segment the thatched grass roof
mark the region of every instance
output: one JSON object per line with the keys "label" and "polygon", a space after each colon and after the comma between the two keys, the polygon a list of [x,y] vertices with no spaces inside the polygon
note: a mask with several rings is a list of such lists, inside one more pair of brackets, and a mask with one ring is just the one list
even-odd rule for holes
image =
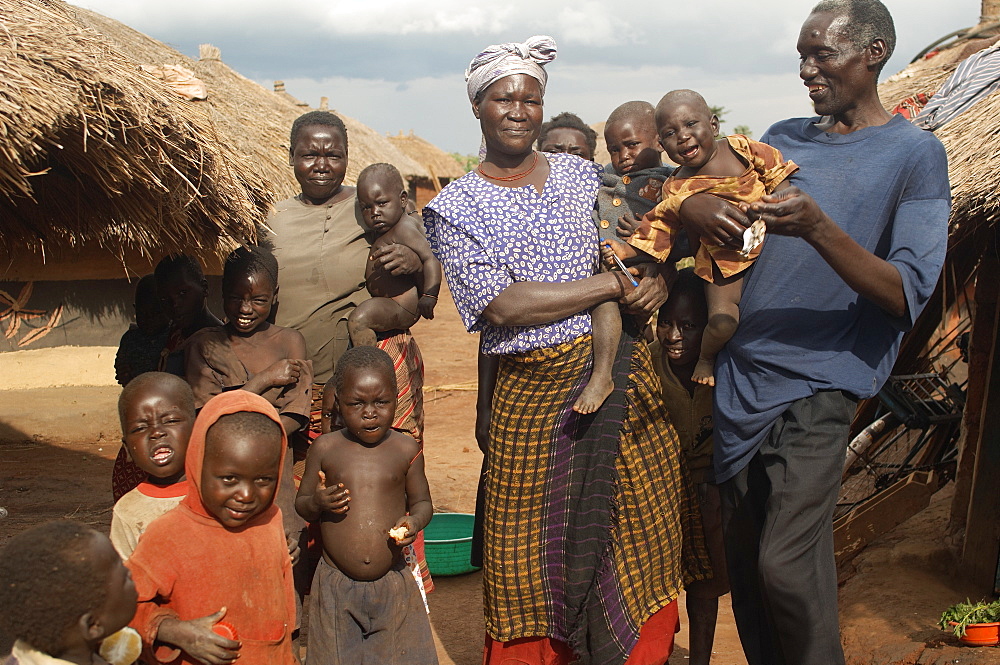
{"label": "thatched grass roof", "polygon": [[[1000,122],[1000,93],[994,93],[936,131],[948,154],[952,204],[948,252],[943,273],[933,296],[913,328],[904,338],[894,373],[903,374],[928,371],[931,349],[954,344],[955,329],[950,329],[942,340],[942,321],[961,303],[967,288],[977,277],[980,258],[991,245],[989,235],[995,232],[1000,210],[1000,198],[996,194],[1000,185]],[[963,59],[989,44],[990,39],[958,44],[931,57],[919,60],[886,80],[879,87],[881,102],[890,111],[902,100],[920,93],[932,95]],[[996,275],[983,275],[987,279],[996,280]],[[864,417],[855,421],[864,425]]]}
{"label": "thatched grass roof", "polygon": [[105,247],[117,254],[138,249],[141,253],[214,245],[221,233],[239,240],[252,233],[252,223],[264,214],[270,199],[266,183],[230,146],[216,140],[208,122],[101,36],[79,24],[69,7],[59,0],[0,0],[0,219],[0,245],[9,256],[76,247],[87,242]]}
{"label": "thatched grass roof", "polygon": [[[220,139],[236,148],[251,167],[257,169],[261,177],[270,184],[279,200],[297,194],[299,190],[288,162],[289,129],[296,117],[309,110],[288,93],[269,90],[239,74],[219,59],[218,50],[203,47],[204,56],[199,61],[186,56],[164,44],[115,20],[87,10],[74,8],[76,14],[82,22],[106,36],[122,51],[139,63],[156,65],[179,64],[195,73],[208,86],[208,99],[203,102],[191,102],[204,107]],[[405,178],[430,177],[425,167],[404,155],[384,136],[354,119],[333,111],[343,119],[348,130],[350,158],[346,182],[353,184],[361,170],[367,165],[378,162],[389,162],[396,166]]]}
{"label": "thatched grass roof", "polygon": [[[951,245],[968,240],[979,230],[996,223],[1000,215],[1000,198],[996,194],[1000,185],[1000,109],[1000,93],[994,93],[935,132],[947,151],[953,202],[951,221]],[[979,48],[985,47],[990,40],[983,40],[970,48],[966,45],[960,45],[943,51],[932,57],[919,60],[888,79],[879,86],[881,100],[886,109],[892,109],[903,99],[921,93],[932,95],[963,59]]]}
{"label": "thatched grass roof", "polygon": [[398,135],[388,137],[392,144],[406,155],[427,169],[432,177],[440,179],[453,179],[458,178],[465,174],[465,171],[455,158],[428,141],[414,134],[412,130],[405,136],[401,130]]}

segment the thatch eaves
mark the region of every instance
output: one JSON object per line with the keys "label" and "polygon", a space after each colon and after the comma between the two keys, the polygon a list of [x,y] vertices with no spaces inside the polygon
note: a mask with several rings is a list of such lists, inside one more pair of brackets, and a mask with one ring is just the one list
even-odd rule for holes
{"label": "thatch eaves", "polygon": [[163,252],[191,248],[213,248],[223,235],[240,241],[253,235],[253,223],[264,214],[272,197],[263,178],[243,164],[237,152],[215,139],[205,116],[191,108],[100,35],[79,24],[68,6],[58,0],[0,0],[0,218],[0,246],[10,255],[98,245],[118,254]]}
{"label": "thatch eaves", "polygon": [[[154,65],[178,64],[194,72],[208,86],[208,98],[204,101],[191,103],[204,106],[219,139],[235,147],[249,167],[257,170],[260,177],[270,184],[279,200],[297,194],[299,189],[288,163],[289,133],[292,123],[298,116],[311,110],[286,92],[269,90],[231,69],[219,58],[217,49],[202,49],[210,55],[203,59],[195,60],[154,39],[115,20],[81,8],[73,8],[79,20],[106,36],[122,51],[139,63]],[[389,162],[396,166],[405,178],[430,177],[425,168],[396,149],[385,136],[354,119],[339,113],[348,130],[350,160],[345,182],[353,184],[362,169],[373,162]]]}
{"label": "thatch eaves", "polygon": [[[950,242],[952,246],[973,236],[976,231],[996,223],[1000,215],[1000,198],[995,193],[1000,190],[1000,124],[996,120],[1000,115],[1000,93],[994,93],[936,131],[935,135],[940,139],[948,154],[952,204]],[[918,61],[890,77],[879,86],[880,99],[887,109],[892,109],[906,98],[921,93],[931,95],[944,83],[961,61],[975,50],[963,44]],[[986,47],[989,39],[971,46]]]}

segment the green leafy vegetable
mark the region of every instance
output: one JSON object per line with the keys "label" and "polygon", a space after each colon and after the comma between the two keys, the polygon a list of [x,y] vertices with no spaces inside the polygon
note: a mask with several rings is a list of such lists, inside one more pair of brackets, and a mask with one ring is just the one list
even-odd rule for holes
{"label": "green leafy vegetable", "polygon": [[1000,601],[989,602],[982,600],[976,603],[971,603],[968,599],[963,603],[959,603],[951,606],[942,614],[939,623],[940,627],[945,630],[952,630],[957,637],[962,637],[965,633],[966,627],[971,624],[1000,622]]}

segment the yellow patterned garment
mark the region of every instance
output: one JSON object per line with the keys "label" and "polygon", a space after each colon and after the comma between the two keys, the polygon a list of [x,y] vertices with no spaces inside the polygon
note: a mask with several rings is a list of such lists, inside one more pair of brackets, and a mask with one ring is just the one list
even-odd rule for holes
{"label": "yellow patterned garment", "polygon": [[[792,161],[784,161],[780,151],[766,144],[751,140],[741,134],[726,137],[730,146],[747,166],[743,174],[729,177],[697,175],[682,179],[671,176],[664,182],[661,202],[644,217],[638,230],[628,241],[630,245],[662,261],[666,259],[679,233],[684,232],[679,212],[682,203],[690,196],[701,193],[709,193],[734,203],[753,203],[772,191],[799,168]],[[709,282],[713,281],[713,263],[723,277],[728,278],[748,268],[760,253],[760,244],[745,258],[736,250],[700,243],[695,256],[695,273]]]}
{"label": "yellow patterned garment", "polygon": [[570,409],[590,374],[592,348],[590,335],[554,347],[501,357],[491,425],[484,533],[484,599],[487,634],[498,642],[545,635],[572,646],[580,664],[611,665],[624,663],[648,618],[677,598],[684,585],[710,575],[702,537],[700,518],[688,476],[682,468],[680,446],[659,398],[660,387],[646,343],[638,341],[615,361],[625,376],[616,376],[616,391],[601,408],[618,399],[623,408],[601,424]]}

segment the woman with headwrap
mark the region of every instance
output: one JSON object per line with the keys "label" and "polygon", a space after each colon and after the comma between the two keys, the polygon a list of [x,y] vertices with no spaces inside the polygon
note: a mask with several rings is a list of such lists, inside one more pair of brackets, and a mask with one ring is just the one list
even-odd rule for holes
{"label": "woman with headwrap", "polygon": [[492,46],[474,58],[466,74],[469,97],[483,132],[485,153],[479,168],[447,186],[423,211],[431,246],[444,267],[456,305],[469,331],[481,333],[481,352],[499,359],[498,369],[484,380],[496,382],[491,405],[480,411],[479,427],[491,412],[482,496],[484,587],[487,632],[484,663],[570,663],[649,665],[666,663],[677,625],[676,599],[686,580],[705,576],[698,547],[691,566],[682,565],[682,543],[696,517],[689,484],[680,467],[677,438],[664,413],[649,352],[632,317],[627,316],[614,367],[615,390],[595,414],[581,415],[571,409],[592,371],[589,309],[612,299],[645,316],[665,300],[665,287],[654,267],[640,266],[638,288],[621,273],[595,273],[598,259],[597,231],[591,216],[600,181],[600,166],[566,154],[540,154],[532,150],[542,122],[542,101],[547,77],[543,65],[555,58],[555,43],[548,37],[532,37],[524,43]]}

